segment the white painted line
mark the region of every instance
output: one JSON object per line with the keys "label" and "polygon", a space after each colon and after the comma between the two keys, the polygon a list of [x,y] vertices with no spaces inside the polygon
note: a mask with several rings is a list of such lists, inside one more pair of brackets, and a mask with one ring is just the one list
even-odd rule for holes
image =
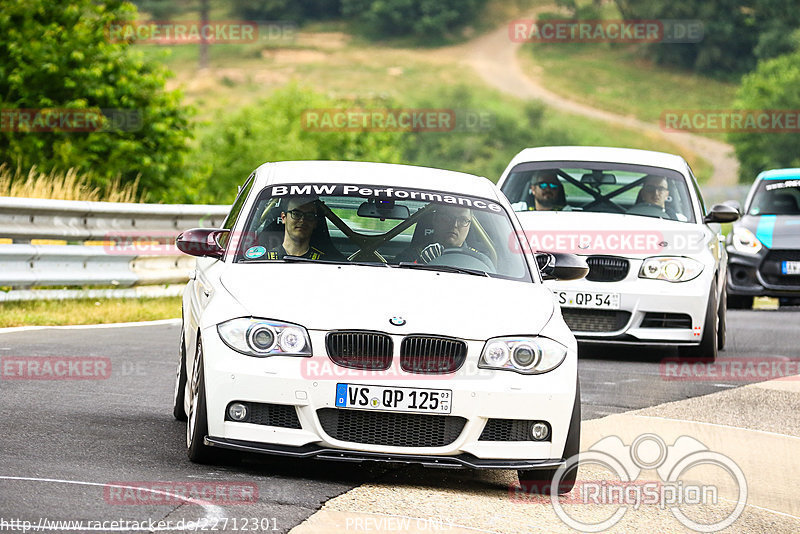
{"label": "white painted line", "polygon": [[796,436],[761,430],[722,424],[697,421],[686,419],[679,419],[656,416],[625,413],[617,415],[629,415],[635,417],[654,419],[683,423],[687,423],[731,429],[757,433],[779,437],[789,438],[795,440],[800,440],[800,437]]}
{"label": "white painted line", "polygon": [[93,329],[116,328],[132,327],[180,324],[181,319],[176,318],[174,319],[167,319],[150,321],[119,323],[111,323],[88,325],[40,326],[28,326],[0,328],[0,334],[22,331],[32,331],[46,329],[63,329],[67,330],[76,329]]}
{"label": "white painted line", "polygon": [[[57,529],[61,531],[70,530],[95,531],[113,531],[117,532],[146,531],[150,532],[155,531],[197,530],[199,522],[203,520],[209,521],[215,521],[214,525],[226,518],[222,508],[204,501],[164,491],[141,487],[102,483],[43,478],[7,476],[0,475],[0,480],[13,480],[57,483],[77,485],[108,487],[146,491],[168,497],[176,498],[190,504],[198,505],[205,510],[206,515],[193,522],[188,522],[181,528],[157,527],[151,528],[147,525],[136,528],[129,528],[77,527],[61,526],[55,527],[31,525],[31,530],[53,530]],[[89,522],[95,520],[74,520],[72,521]]]}

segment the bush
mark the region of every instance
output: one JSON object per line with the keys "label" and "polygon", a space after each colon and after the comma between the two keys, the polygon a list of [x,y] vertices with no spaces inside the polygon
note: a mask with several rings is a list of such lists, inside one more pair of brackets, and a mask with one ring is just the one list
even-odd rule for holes
{"label": "bush", "polygon": [[190,133],[186,111],[181,107],[179,93],[163,91],[166,72],[154,63],[143,61],[141,54],[132,54],[127,43],[109,41],[105,34],[109,25],[133,20],[137,14],[134,6],[120,0],[74,0],[64,5],[46,0],[5,0],[0,15],[0,109],[123,109],[138,115],[139,128],[133,131],[43,132],[15,132],[8,128],[0,129],[0,162],[7,162],[13,167],[29,168],[35,165],[42,171],[74,169],[90,173],[94,185],[104,188],[117,176],[125,183],[132,183],[140,176],[140,185],[157,199],[181,173]]}
{"label": "bush", "polygon": [[[755,71],[745,76],[738,92],[735,108],[745,110],[783,110],[796,113],[800,106],[800,51],[761,62]],[[800,133],[779,133],[756,132],[752,133],[731,133],[728,140],[733,144],[740,163],[740,182],[750,183],[758,173],[765,169],[785,167],[800,167]]]}
{"label": "bush", "polygon": [[[413,164],[473,173],[496,181],[512,157],[521,149],[531,146],[570,143],[570,138],[566,131],[542,128],[543,106],[528,102],[522,109],[497,101],[488,91],[480,92],[464,87],[442,88],[419,100],[403,102],[384,101],[368,103],[332,100],[311,90],[291,85],[276,91],[267,98],[230,116],[221,116],[200,138],[194,166],[193,179],[180,188],[173,188],[174,201],[220,203],[231,202],[237,189],[257,165],[267,161],[298,160],[347,160]],[[310,131],[303,126],[304,111],[329,108],[388,109],[412,108],[454,110],[457,120],[454,131],[389,132],[367,131]]]}
{"label": "bush", "polygon": [[403,159],[418,165],[438,167],[481,175],[496,182],[509,162],[521,149],[534,146],[568,144],[572,141],[566,130],[547,129],[542,126],[544,108],[539,102],[526,102],[518,107],[505,103],[487,90],[477,90],[462,86],[442,88],[413,103],[415,107],[453,109],[456,113],[458,126],[455,131],[438,133],[434,132],[406,133],[403,142]]}
{"label": "bush", "polygon": [[429,41],[438,41],[445,36],[453,34],[457,29],[473,22],[478,16],[486,4],[486,0],[341,0],[343,16],[355,19],[367,35],[374,37],[391,37],[411,35],[417,37],[424,37]]}
{"label": "bush", "polygon": [[341,13],[341,5],[339,0],[234,0],[234,12],[241,17],[252,20],[271,21],[281,20],[285,21],[302,22],[308,19],[327,19],[339,17]]}
{"label": "bush", "polygon": [[354,106],[332,100],[311,90],[290,85],[272,93],[269,97],[254,105],[245,107],[230,116],[221,116],[200,139],[193,179],[185,190],[186,199],[212,203],[232,202],[237,188],[258,165],[267,161],[298,160],[339,160],[401,162],[401,154],[398,143],[402,133],[374,132],[310,131],[303,126],[303,114],[307,110]]}

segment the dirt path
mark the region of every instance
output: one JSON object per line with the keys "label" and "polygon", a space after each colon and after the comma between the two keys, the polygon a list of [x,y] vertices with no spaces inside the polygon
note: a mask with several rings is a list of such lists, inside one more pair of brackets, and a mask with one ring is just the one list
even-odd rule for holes
{"label": "dirt path", "polygon": [[713,186],[735,185],[737,183],[739,164],[735,157],[732,146],[723,142],[684,132],[665,132],[656,124],[648,123],[632,117],[624,116],[590,107],[556,94],[541,86],[536,79],[529,76],[524,72],[517,57],[517,53],[521,44],[510,41],[506,25],[464,44],[447,49],[445,53],[473,67],[486,83],[510,95],[524,99],[539,99],[546,105],[565,111],[643,131],[655,133],[677,145],[686,151],[691,152],[709,161],[715,170],[706,185]]}

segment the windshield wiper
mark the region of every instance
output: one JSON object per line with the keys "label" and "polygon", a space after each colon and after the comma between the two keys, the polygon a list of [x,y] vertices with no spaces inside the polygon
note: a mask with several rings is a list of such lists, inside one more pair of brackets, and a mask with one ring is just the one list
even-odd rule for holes
{"label": "windshield wiper", "polygon": [[475,269],[471,269],[451,266],[447,265],[439,265],[421,264],[410,262],[401,262],[396,266],[403,268],[414,268],[446,272],[469,274],[471,275],[488,277],[489,275],[487,272]]}
{"label": "windshield wiper", "polygon": [[312,259],[299,256],[285,255],[282,259],[288,262],[300,262],[325,263],[339,265],[358,265],[365,266],[388,267],[390,266],[388,264],[381,262],[366,262],[356,261],[338,260],[316,259]]}

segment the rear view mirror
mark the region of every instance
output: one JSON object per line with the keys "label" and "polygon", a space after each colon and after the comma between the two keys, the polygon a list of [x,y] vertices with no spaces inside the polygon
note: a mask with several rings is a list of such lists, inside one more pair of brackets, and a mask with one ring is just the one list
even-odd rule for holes
{"label": "rear view mirror", "polygon": [[585,277],[589,271],[588,265],[584,259],[578,255],[567,253],[557,253],[537,252],[535,256],[542,275],[543,280],[577,280]]}
{"label": "rear view mirror", "polygon": [[593,170],[592,173],[582,175],[581,180],[581,184],[596,185],[614,185],[617,183],[615,174],[605,173],[599,170]]}
{"label": "rear view mirror", "polygon": [[394,200],[379,200],[371,199],[360,205],[357,211],[358,216],[363,217],[385,219],[394,219],[405,220],[410,216],[410,212],[407,206],[401,205],[396,205]]}

